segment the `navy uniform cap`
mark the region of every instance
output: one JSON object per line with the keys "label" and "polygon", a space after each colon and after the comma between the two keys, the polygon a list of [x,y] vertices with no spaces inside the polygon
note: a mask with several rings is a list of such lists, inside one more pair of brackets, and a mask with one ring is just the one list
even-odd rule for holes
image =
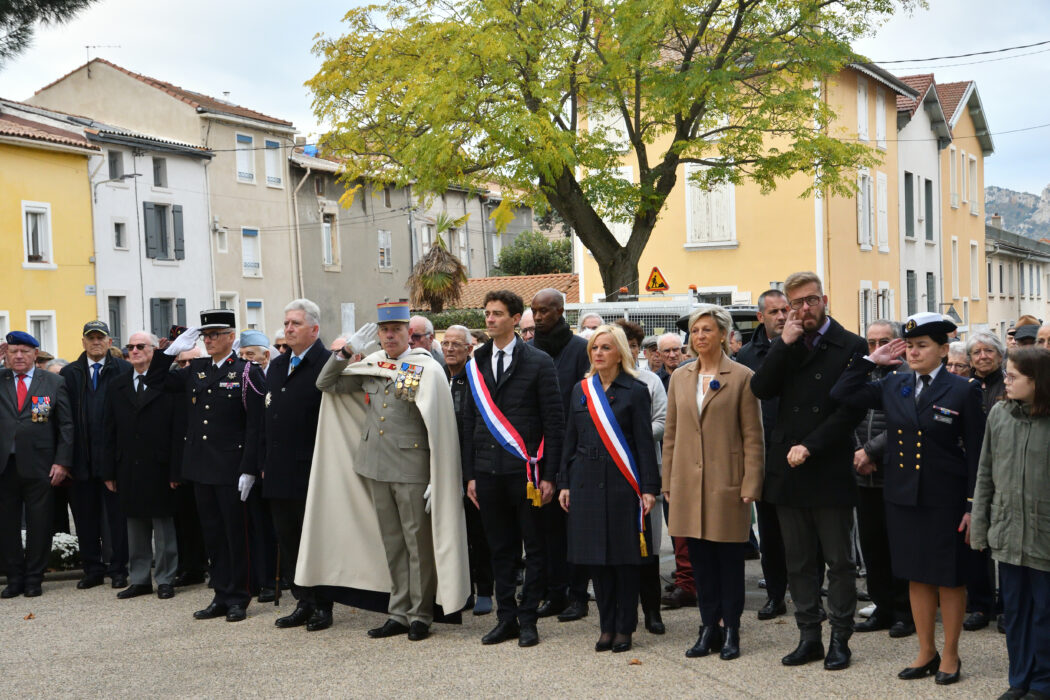
{"label": "navy uniform cap", "polygon": [[902,334],[903,338],[911,338],[925,336],[938,333],[949,334],[958,328],[953,322],[947,320],[940,314],[932,312],[920,312],[907,318],[904,324]]}
{"label": "navy uniform cap", "polygon": [[18,345],[27,346],[35,348],[39,348],[40,346],[39,342],[35,337],[28,333],[23,331],[11,331],[6,336],[6,342],[10,345]]}

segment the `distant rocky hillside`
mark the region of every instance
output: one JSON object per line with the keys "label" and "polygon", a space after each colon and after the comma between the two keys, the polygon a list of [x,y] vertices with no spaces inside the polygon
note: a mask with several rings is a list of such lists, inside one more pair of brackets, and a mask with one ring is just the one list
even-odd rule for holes
{"label": "distant rocky hillside", "polygon": [[1003,217],[1003,229],[1035,239],[1050,239],[1050,184],[1038,195],[992,186],[986,187],[985,211],[988,218],[997,213]]}

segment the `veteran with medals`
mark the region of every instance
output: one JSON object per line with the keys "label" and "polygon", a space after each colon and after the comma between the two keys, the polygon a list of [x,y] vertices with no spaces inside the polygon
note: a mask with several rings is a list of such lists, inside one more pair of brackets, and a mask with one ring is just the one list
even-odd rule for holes
{"label": "veteran with medals", "polygon": [[447,613],[459,612],[469,600],[470,588],[457,428],[450,389],[442,368],[426,350],[409,348],[409,304],[400,302],[378,305],[378,338],[382,349],[352,364],[348,364],[376,333],[375,325],[361,330],[330,358],[316,379],[323,396],[295,582],[302,586],[333,586],[360,594],[349,599],[334,593],[334,600],[369,607],[367,600],[388,595],[385,608],[390,618],[381,626],[368,631],[369,637],[382,638],[405,634],[413,641],[426,639],[435,614],[435,601]]}
{"label": "veteran with medals", "polygon": [[[888,441],[883,463],[876,468],[884,469],[884,497],[893,575],[909,581],[910,600],[919,643],[918,658],[898,675],[906,681],[934,675],[937,685],[958,682],[961,669],[958,648],[966,601],[965,549],[969,538],[970,509],[985,426],[980,383],[948,373],[941,362],[948,354],[948,336],[956,327],[937,313],[923,312],[907,318],[902,336],[863,357],[855,357],[850,367],[842,374],[831,393],[832,399],[855,407],[885,410]],[[876,381],[866,381],[874,366],[899,366],[903,355],[910,371],[900,369]],[[935,647],[935,623],[939,604],[945,634],[942,654]]]}

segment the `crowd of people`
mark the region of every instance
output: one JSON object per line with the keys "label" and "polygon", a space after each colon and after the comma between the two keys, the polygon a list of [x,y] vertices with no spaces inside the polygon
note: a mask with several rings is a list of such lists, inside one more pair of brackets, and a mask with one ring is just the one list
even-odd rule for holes
{"label": "crowd of people", "polygon": [[[664,634],[661,609],[697,604],[701,626],[687,657],[740,657],[746,558],[760,557],[767,599],[756,615],[762,621],[785,615],[790,594],[800,641],[781,661],[786,667],[821,661],[829,671],[850,667],[852,634],[885,630],[891,638],[917,637],[916,653],[898,677],[952,684],[961,679],[960,635],[996,622],[1007,638],[1010,687],[1002,697],[1050,697],[1050,469],[1050,326],[1030,317],[1017,320],[1005,342],[986,330],[957,341],[956,324],[936,313],[916,313],[902,324],[878,319],[859,337],[832,319],[819,276],[801,271],[758,297],[758,326],[746,345],[725,308],[699,304],[688,318],[686,335],[647,336],[639,324],[587,314],[573,333],[558,290],[539,291],[528,306],[512,291],[492,291],[484,297],[485,332],[452,325],[438,343],[432,323],[401,302],[379,304],[376,321],[324,346],[317,304],[303,298],[287,304],[282,332],[273,342],[256,330],[237,333],[232,310],[201,311],[199,325],[162,338],[141,330],[115,350],[107,324],[93,319],[83,326],[83,354],[71,363],[42,357],[36,337],[12,331],[1,349],[0,561],[8,579],[1,598],[40,596],[51,540],[71,505],[83,568],[77,589],[111,583],[122,600],[152,593],[170,599],[177,587],[208,582],[212,597],[194,618],[242,621],[252,599],[271,602],[289,588],[297,607],[274,623],[280,628],[327,629],[335,602],[385,612],[388,620],[367,635],[426,640],[433,623],[495,612],[496,622],[481,643],[539,644],[539,618],[570,622],[588,616],[591,587],[601,625],[595,651],[629,651],[640,617],[649,634]],[[675,548],[675,575],[662,591],[658,557],[664,524]],[[866,621],[855,622],[861,559],[872,606]],[[939,609],[945,637],[938,650],[934,626]]]}

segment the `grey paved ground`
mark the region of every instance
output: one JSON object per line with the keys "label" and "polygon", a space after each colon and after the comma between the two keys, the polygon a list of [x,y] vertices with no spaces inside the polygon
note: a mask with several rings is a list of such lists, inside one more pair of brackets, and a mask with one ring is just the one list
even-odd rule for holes
{"label": "grey paved ground", "polygon": [[793,621],[758,622],[753,614],[765,597],[757,588],[758,562],[748,562],[748,607],[742,627],[743,656],[737,660],[686,659],[682,653],[695,641],[699,615],[695,609],[665,612],[668,634],[660,638],[638,631],[634,650],[626,654],[594,653],[593,644],[598,635],[596,610],[582,622],[540,621],[541,645],[524,650],[511,643],[484,648],[478,640],[495,624],[494,615],[468,618],[462,626],[437,625],[431,639],[415,644],[404,639],[370,640],[364,630],[383,622],[383,616],[336,606],[334,627],[321,633],[275,629],[272,620],[290,610],[288,597],[280,606],[252,604],[246,622],[194,621],[190,615],[209,601],[209,591],[201,585],[179,590],[174,599],[162,601],[153,596],[120,601],[109,586],[78,592],[74,580],[45,582],[42,598],[0,600],[0,687],[4,698],[53,696],[96,697],[244,697],[358,697],[397,694],[408,697],[480,696],[577,697],[645,696],[799,698],[828,697],[890,698],[894,697],[995,698],[1007,687],[1004,638],[992,629],[963,634],[964,680],[954,687],[937,687],[931,679],[903,683],[895,674],[915,656],[915,639],[891,640],[882,632],[853,636],[854,664],[846,672],[825,672],[819,663],[798,669],[783,668],[778,661],[798,641]]}

